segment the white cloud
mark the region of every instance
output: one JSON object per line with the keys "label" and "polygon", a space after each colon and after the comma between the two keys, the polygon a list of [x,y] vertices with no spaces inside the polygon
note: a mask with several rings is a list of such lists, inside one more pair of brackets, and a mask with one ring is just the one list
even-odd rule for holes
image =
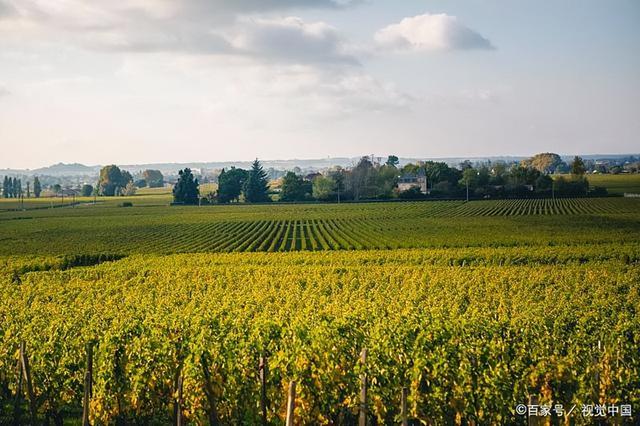
{"label": "white cloud", "polygon": [[406,18],[399,22],[388,26],[378,31],[375,35],[376,44],[383,50],[396,51],[411,51],[415,52],[426,51],[442,51],[476,49],[493,49],[491,42],[475,31],[460,23],[456,17],[445,14],[425,14]]}
{"label": "white cloud", "polygon": [[9,90],[2,86],[0,86],[0,98],[5,97],[10,95],[12,93]]}
{"label": "white cloud", "polygon": [[276,19],[250,18],[244,13],[258,13],[281,9],[309,7],[340,7],[352,3],[329,0],[242,0],[238,1],[206,0],[187,0],[180,2],[165,0],[127,0],[115,2],[100,0],[89,2],[81,0],[48,1],[34,0],[14,1],[0,0],[0,13],[7,16],[0,24],[0,38],[13,39],[20,44],[44,41],[82,47],[89,50],[116,52],[173,52],[191,54],[233,54],[264,59],[301,63],[338,62],[356,64],[356,58],[349,53],[348,44],[337,30],[324,22],[306,22],[299,18],[289,17]]}
{"label": "white cloud", "polygon": [[347,42],[335,28],[323,22],[314,22],[308,23],[297,17],[288,17],[280,19],[242,19],[230,39],[231,45],[239,52],[253,56],[299,63],[330,62],[356,64],[357,60],[350,54]]}

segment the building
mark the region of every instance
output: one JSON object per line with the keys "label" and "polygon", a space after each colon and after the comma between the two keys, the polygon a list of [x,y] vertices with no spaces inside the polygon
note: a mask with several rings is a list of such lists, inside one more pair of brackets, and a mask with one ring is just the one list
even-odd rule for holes
{"label": "building", "polygon": [[429,193],[427,186],[427,179],[424,170],[419,170],[418,174],[408,173],[404,174],[398,178],[398,191],[403,192],[412,188],[415,187],[419,188],[424,195]]}

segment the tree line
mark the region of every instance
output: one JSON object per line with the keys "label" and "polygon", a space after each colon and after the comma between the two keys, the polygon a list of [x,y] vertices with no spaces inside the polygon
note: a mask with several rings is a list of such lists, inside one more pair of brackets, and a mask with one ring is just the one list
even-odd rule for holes
{"label": "tree line", "polygon": [[26,182],[26,190],[23,190],[22,181],[20,178],[5,176],[3,180],[2,191],[2,198],[21,198],[25,196],[30,199],[33,189],[33,194],[37,199],[41,194],[42,189],[38,176],[34,177],[32,188],[30,182]]}
{"label": "tree line", "polygon": [[[305,176],[291,171],[287,172],[277,185],[270,186],[267,174],[256,158],[249,170],[232,167],[221,171],[218,177],[218,190],[201,196],[198,179],[189,168],[180,170],[173,191],[174,202],[181,204],[201,204],[245,202],[250,203],[263,203],[275,200],[286,202],[318,201],[331,202],[369,200],[445,198],[499,198],[541,196],[569,196],[606,195],[606,188],[597,188],[590,190],[588,181],[585,176],[586,166],[582,158],[576,156],[570,164],[566,164],[559,155],[552,153],[541,153],[519,163],[489,162],[472,164],[468,160],[453,168],[445,162],[429,161],[405,164],[401,167],[397,156],[391,155],[383,162],[364,156],[351,168],[336,167],[322,174],[316,173]],[[96,187],[85,183],[80,190],[82,196],[96,195],[107,196],[134,195],[137,189],[144,187],[160,187],[164,185],[164,177],[159,170],[145,170],[136,181],[130,172],[109,164],[101,169]],[[17,198],[24,195],[22,183],[18,178],[5,176],[2,193],[4,198]],[[25,195],[39,197],[42,191],[39,179],[34,177],[32,190],[28,181]],[[551,175],[559,172],[570,173],[569,177]],[[56,194],[62,191],[60,185],[51,187]]]}
{"label": "tree line", "polygon": [[[589,189],[584,161],[578,156],[569,164],[565,164],[557,154],[543,153],[518,163],[490,162],[476,164],[466,161],[454,168],[443,162],[429,161],[406,164],[400,168],[398,156],[390,155],[383,164],[369,157],[362,157],[354,167],[346,169],[338,167],[323,174],[317,173],[305,176],[288,171],[281,180],[279,187],[270,188],[266,173],[256,158],[250,170],[232,167],[221,171],[216,192],[200,196],[198,180],[188,168],[180,171],[178,181],[173,190],[174,202],[184,204],[236,203],[242,201],[249,203],[262,203],[276,200],[286,202],[319,201],[331,202],[371,200],[445,198],[492,198],[602,195],[606,195],[606,188]],[[569,171],[569,177],[560,176],[552,177],[551,173]]]}

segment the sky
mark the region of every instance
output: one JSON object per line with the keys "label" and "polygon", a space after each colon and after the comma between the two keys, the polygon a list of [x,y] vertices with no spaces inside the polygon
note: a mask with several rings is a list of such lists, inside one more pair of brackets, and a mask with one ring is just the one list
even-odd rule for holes
{"label": "sky", "polygon": [[35,168],[55,163],[114,164],[340,157],[370,154],[419,158],[527,155],[550,150],[562,154],[607,154],[640,152],[640,4],[637,0],[459,0],[179,0],[0,0],[0,168]]}

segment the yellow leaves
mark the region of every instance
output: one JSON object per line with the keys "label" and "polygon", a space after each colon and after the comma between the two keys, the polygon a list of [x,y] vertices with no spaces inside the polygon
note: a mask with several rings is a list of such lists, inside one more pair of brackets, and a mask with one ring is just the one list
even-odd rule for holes
{"label": "yellow leaves", "polygon": [[[629,384],[638,382],[638,319],[629,314],[640,305],[638,265],[621,263],[620,257],[638,252],[638,246],[608,245],[597,247],[525,247],[274,254],[253,253],[135,256],[106,267],[29,274],[29,286],[0,288],[0,319],[4,319],[0,339],[0,366],[15,366],[19,341],[24,338],[33,350],[34,379],[40,392],[50,392],[52,403],[80,400],[84,361],[83,342],[96,340],[94,407],[97,422],[113,423],[120,397],[126,411],[162,416],[170,412],[175,395],[174,374],[180,360],[184,363],[184,413],[197,424],[207,406],[200,356],[205,353],[211,357],[211,379],[221,418],[227,423],[238,423],[238,413],[255,413],[259,405],[258,358],[263,351],[268,358],[267,393],[272,421],[282,413],[289,379],[299,380],[297,419],[311,424],[336,422],[339,413],[357,413],[360,372],[368,372],[370,405],[381,423],[390,422],[397,413],[400,388],[410,386],[410,404],[417,417],[435,424],[446,423],[453,417],[464,423],[472,414],[487,424],[511,421],[510,403],[533,392],[546,400],[566,398],[619,398],[633,394]],[[602,338],[606,351],[594,358],[579,351]],[[358,363],[358,354],[363,347],[370,349],[364,370]],[[453,266],[464,259],[466,266]],[[63,390],[57,382],[68,384]]]}

